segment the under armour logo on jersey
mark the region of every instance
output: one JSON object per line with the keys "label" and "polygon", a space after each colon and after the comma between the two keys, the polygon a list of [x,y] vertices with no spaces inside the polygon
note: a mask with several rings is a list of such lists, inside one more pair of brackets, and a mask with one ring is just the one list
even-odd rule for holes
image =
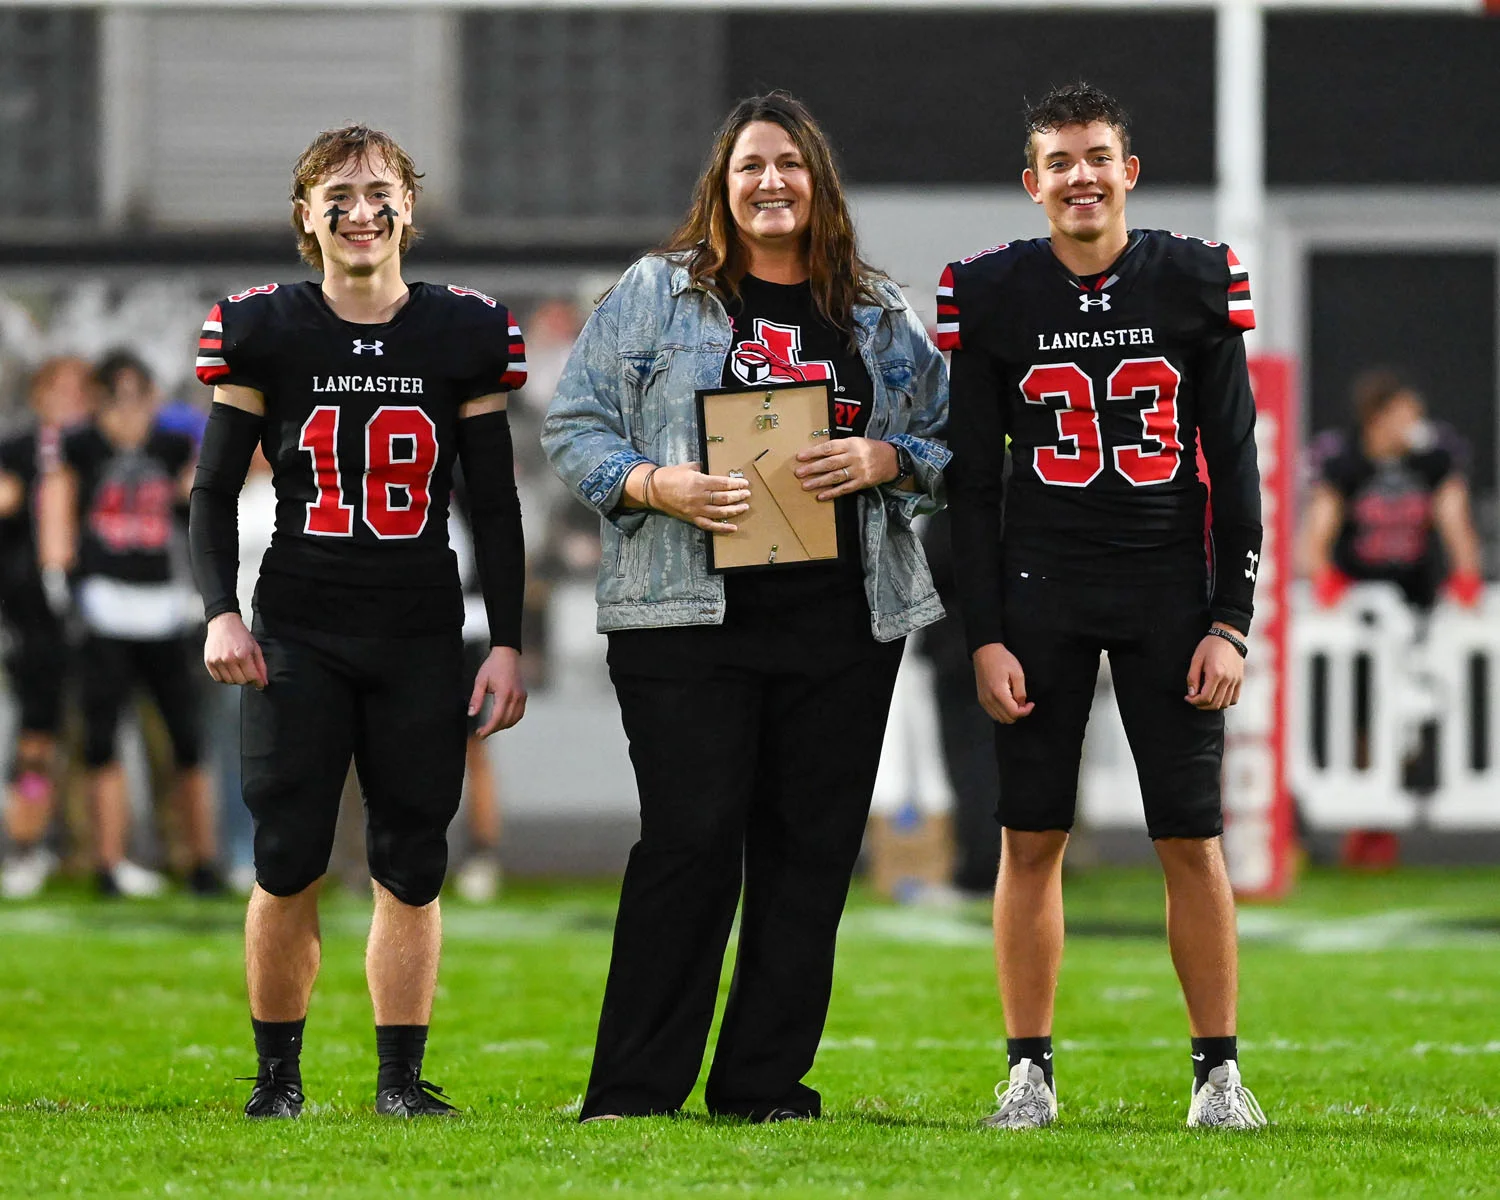
{"label": "under armour logo on jersey", "polygon": [[1247,555],[1248,565],[1244,572],[1245,578],[1253,582],[1257,581],[1259,553],[1252,551],[1247,551]]}
{"label": "under armour logo on jersey", "polygon": [[1098,307],[1104,312],[1110,311],[1111,307],[1110,297],[1106,294],[1102,293],[1093,294],[1089,293],[1082,293],[1079,298],[1081,311],[1086,313],[1093,307]]}
{"label": "under armour logo on jersey", "polygon": [[368,343],[358,339],[354,339],[353,346],[353,353],[357,354],[361,354],[367,350],[373,351],[376,356],[383,356],[383,341],[378,340]]}

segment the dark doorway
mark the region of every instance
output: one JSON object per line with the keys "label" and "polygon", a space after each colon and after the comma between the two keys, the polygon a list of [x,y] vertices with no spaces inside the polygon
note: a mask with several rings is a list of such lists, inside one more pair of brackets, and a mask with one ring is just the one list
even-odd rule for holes
{"label": "dark doorway", "polygon": [[1496,487],[1497,273],[1494,253],[1343,252],[1312,254],[1310,267],[1311,285],[1308,393],[1310,433],[1351,423],[1350,384],[1359,373],[1372,366],[1389,366],[1410,377],[1425,395],[1431,418],[1449,424],[1466,440],[1471,454],[1470,477],[1476,496],[1491,497]]}

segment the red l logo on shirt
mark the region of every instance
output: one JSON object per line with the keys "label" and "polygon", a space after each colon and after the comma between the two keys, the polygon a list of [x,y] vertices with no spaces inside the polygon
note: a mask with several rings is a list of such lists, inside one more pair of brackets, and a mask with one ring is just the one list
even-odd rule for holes
{"label": "red l logo on shirt", "polygon": [[825,380],[836,383],[836,376],[831,361],[800,362],[801,332],[799,327],[781,325],[759,318],[754,321],[753,337],[734,348],[731,367],[741,380],[752,385],[774,382],[809,382]]}

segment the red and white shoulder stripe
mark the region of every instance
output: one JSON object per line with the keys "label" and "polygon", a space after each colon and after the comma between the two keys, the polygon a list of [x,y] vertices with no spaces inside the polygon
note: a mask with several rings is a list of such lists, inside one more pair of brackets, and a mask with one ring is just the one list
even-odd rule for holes
{"label": "red and white shoulder stripe", "polygon": [[196,362],[196,374],[201,383],[211,386],[231,373],[223,354],[223,328],[221,306],[215,303],[201,329]]}
{"label": "red and white shoulder stripe", "polygon": [[501,379],[502,390],[517,390],[525,385],[528,373],[524,338],[520,327],[513,315],[508,315],[508,352],[506,369]]}
{"label": "red and white shoulder stripe", "polygon": [[1255,328],[1256,322],[1247,270],[1240,262],[1232,249],[1225,246],[1229,271],[1228,296],[1228,323],[1241,331]]}
{"label": "red and white shoulder stripe", "polygon": [[950,351],[962,348],[960,333],[960,313],[954,297],[954,277],[951,263],[943,269],[937,292],[937,311],[936,344],[939,351]]}

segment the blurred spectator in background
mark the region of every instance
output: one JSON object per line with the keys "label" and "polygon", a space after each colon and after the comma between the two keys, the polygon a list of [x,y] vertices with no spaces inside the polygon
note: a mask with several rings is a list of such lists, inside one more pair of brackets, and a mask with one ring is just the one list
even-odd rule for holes
{"label": "blurred spectator in background", "polygon": [[[500,832],[499,796],[495,773],[484,738],[478,732],[489,718],[493,699],[487,695],[480,709],[468,719],[464,787],[458,820],[464,821],[461,864],[453,875],[454,889],[465,899],[475,903],[489,902],[498,894],[502,875],[497,852]],[[455,552],[464,593],[465,618],[463,628],[465,671],[476,677],[491,649],[487,616],[475,559],[467,496],[461,466],[456,466],[449,520],[449,543]],[[523,622],[523,647],[528,657],[531,647],[526,644]]]}
{"label": "blurred spectator in background", "polygon": [[[242,686],[208,680],[212,690],[210,738],[214,758],[222,838],[229,885],[238,893],[248,895],[255,882],[253,855],[254,823],[241,795],[240,712]],[[271,544],[274,529],[276,501],[271,468],[261,449],[257,446],[239,499],[238,518],[239,548],[237,594],[243,608],[248,609],[257,582],[261,560]]]}
{"label": "blurred spectator in background", "polygon": [[546,513],[546,524],[542,537],[527,544],[539,547],[529,560],[526,600],[523,616],[523,637],[528,657],[528,682],[537,687],[547,686],[551,678],[554,651],[552,601],[557,588],[571,581],[591,581],[597,572],[601,557],[599,521],[595,512],[578,504],[565,492],[559,492],[552,499]]}
{"label": "blurred spectator in background", "polygon": [[[1326,608],[1337,605],[1353,582],[1385,581],[1398,587],[1409,604],[1425,616],[1442,592],[1459,605],[1476,607],[1482,595],[1479,540],[1471,518],[1468,486],[1461,468],[1464,448],[1454,434],[1428,421],[1423,399],[1410,382],[1392,370],[1379,368],[1358,376],[1352,390],[1355,425],[1351,430],[1327,432],[1314,441],[1309,458],[1317,472],[1304,522],[1299,549],[1300,567],[1311,578],[1315,603]],[[1345,836],[1341,858],[1349,866],[1386,867],[1396,864],[1400,840],[1392,831],[1359,829]],[[1407,763],[1407,786],[1422,792],[1435,786],[1436,730],[1430,723],[1421,730],[1421,743]]]}
{"label": "blurred spectator in background", "polygon": [[1452,600],[1469,607],[1478,603],[1482,589],[1478,538],[1471,518],[1468,487],[1460,468],[1461,452],[1455,438],[1427,420],[1423,398],[1408,382],[1391,370],[1376,369],[1358,377],[1353,390],[1356,425],[1351,431],[1323,435],[1314,444],[1312,457],[1319,471],[1305,519],[1301,546],[1302,568],[1313,581],[1315,598],[1323,606],[1335,605],[1352,582],[1377,580],[1396,583],[1410,604],[1426,611],[1434,604],[1441,585]]}
{"label": "blurred spectator in background", "polygon": [[62,623],[48,603],[37,558],[35,531],[35,497],[39,478],[55,465],[63,430],[89,417],[93,387],[89,363],[77,358],[54,358],[42,364],[30,381],[27,400],[35,416],[34,427],[0,442],[0,606],[8,639],[4,666],[19,712],[19,726],[6,803],[5,824],[10,849],[0,871],[0,896],[13,899],[36,896],[57,864],[57,856],[45,843],[53,812],[55,758],[67,664],[67,646]]}
{"label": "blurred spectator in background", "polygon": [[189,437],[155,428],[158,395],[146,364],[126,351],[109,354],[95,369],[102,396],[97,417],[63,438],[57,467],[44,478],[39,498],[38,544],[44,582],[55,610],[64,610],[69,602],[69,575],[76,585],[76,606],[85,634],[76,662],[85,726],[84,762],[89,771],[95,818],[94,845],[99,890],[106,895],[151,896],[164,889],[162,876],[126,858],[129,807],[126,776],[116,750],[116,734],[121,710],[139,683],[148,689],[169,732],[177,768],[174,799],[192,861],[187,882],[199,894],[220,891],[208,776],[201,766],[200,715],[194,677],[198,645],[189,635],[195,624],[193,597],[173,576],[174,509],[188,498],[195,454]]}
{"label": "blurred spectator in background", "polygon": [[975,700],[974,673],[956,603],[949,513],[945,508],[928,519],[921,539],[936,588],[950,616],[920,631],[918,648],[932,663],[943,755],[954,796],[953,831],[956,851],[952,882],[960,892],[988,898],[993,895],[1000,852],[1000,827],[996,817],[1000,778],[994,752],[994,722]]}

